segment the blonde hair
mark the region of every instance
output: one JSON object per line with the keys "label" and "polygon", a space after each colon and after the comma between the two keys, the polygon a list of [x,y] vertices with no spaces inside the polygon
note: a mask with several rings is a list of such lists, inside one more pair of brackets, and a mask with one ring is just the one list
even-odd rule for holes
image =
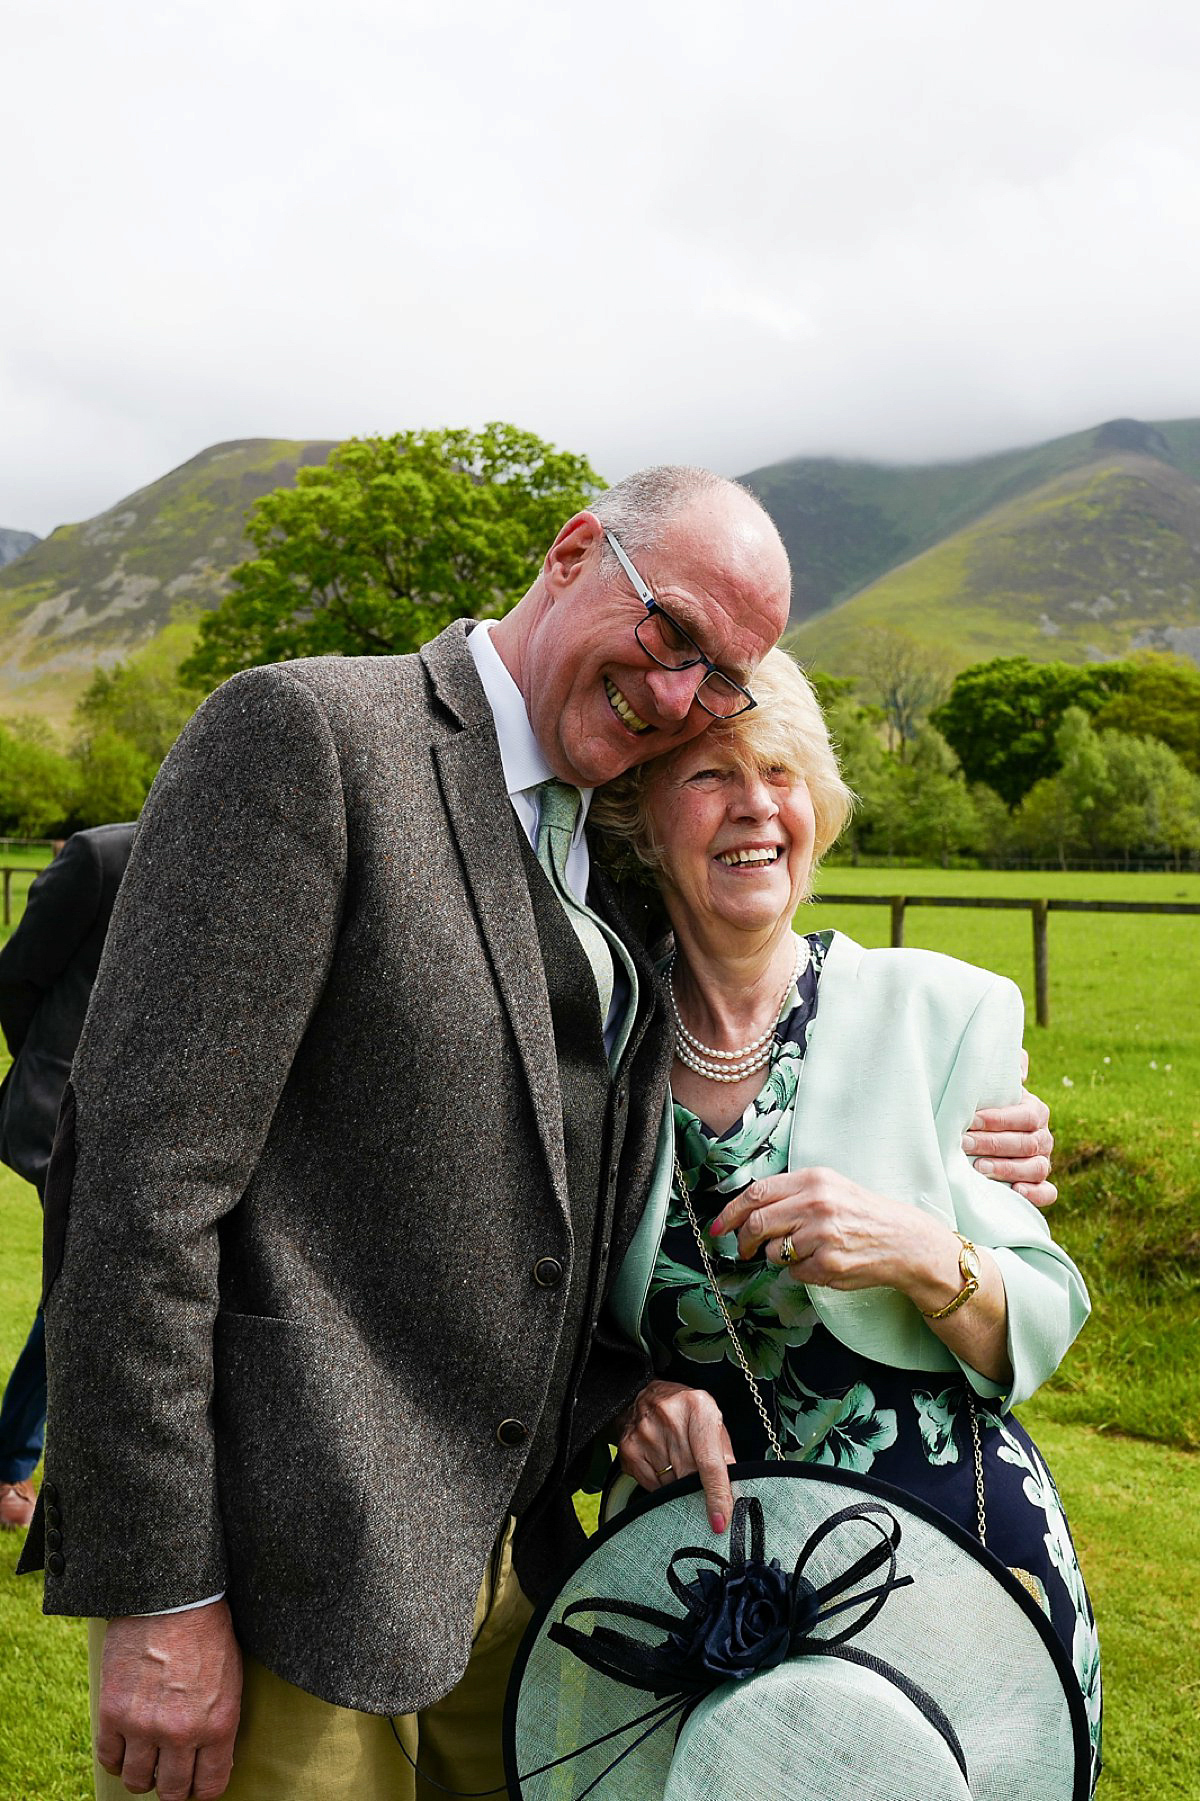
{"label": "blonde hair", "polygon": [[[847,824],[855,796],[844,782],[816,695],[802,670],[786,652],[773,648],[759,664],[751,683],[758,706],[731,720],[715,720],[705,731],[703,742],[732,755],[744,766],[781,770],[806,782],[813,805],[815,826],[812,872]],[[639,765],[595,792],[588,816],[589,837],[596,833],[599,853],[620,873],[630,877],[657,875],[663,863],[650,818],[650,797],[658,779],[672,767],[672,755]]]}

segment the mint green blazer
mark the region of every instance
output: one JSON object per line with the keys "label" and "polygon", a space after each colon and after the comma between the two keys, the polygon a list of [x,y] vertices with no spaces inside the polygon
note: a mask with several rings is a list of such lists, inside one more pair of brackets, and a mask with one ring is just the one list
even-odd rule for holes
{"label": "mint green blazer", "polygon": [[[1007,1407],[1027,1399],[1056,1368],[1091,1310],[1085,1286],[1075,1264],[1052,1239],[1042,1214],[1010,1188],[980,1175],[962,1150],[961,1138],[978,1106],[1010,1104],[1019,1095],[1023,1007],[1019,990],[1008,980],[949,957],[919,950],[867,950],[836,932],[820,976],[819,1005],[799,1079],[787,1168],[824,1167],[935,1215],[996,1256],[1006,1287],[1012,1383],[1006,1391],[954,1357],[907,1298],[888,1287],[848,1291],[810,1285],[809,1298],[823,1324],[846,1346],[894,1368],[933,1372],[963,1369],[978,1394]],[[614,1284],[609,1309],[619,1329],[644,1348],[643,1312],[668,1211],[673,1163],[671,1104],[667,1097],[649,1201]]]}

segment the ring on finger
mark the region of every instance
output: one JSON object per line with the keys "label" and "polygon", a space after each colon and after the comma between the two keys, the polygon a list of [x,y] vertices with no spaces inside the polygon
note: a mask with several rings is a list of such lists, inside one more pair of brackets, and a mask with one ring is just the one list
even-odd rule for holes
{"label": "ring on finger", "polygon": [[785,1264],[790,1264],[796,1260],[797,1255],[790,1234],[783,1237],[780,1246],[780,1263]]}
{"label": "ring on finger", "polygon": [[674,1469],[673,1463],[669,1463],[657,1471],[658,1476],[662,1478],[672,1474]]}

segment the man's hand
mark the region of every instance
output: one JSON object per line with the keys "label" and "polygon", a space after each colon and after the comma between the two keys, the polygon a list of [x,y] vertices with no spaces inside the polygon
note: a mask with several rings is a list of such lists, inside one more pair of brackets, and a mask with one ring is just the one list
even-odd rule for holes
{"label": "man's hand", "polygon": [[109,1622],[104,1645],[96,1742],[97,1761],[136,1795],[156,1789],[161,1801],[212,1801],[224,1794],[230,1778],[241,1703],[242,1660],[225,1600],[180,1613],[143,1617],[118,1617]]}
{"label": "man's hand", "polygon": [[618,1452],[622,1470],[650,1491],[699,1471],[713,1532],[724,1533],[731,1519],[733,1499],[727,1467],[735,1458],[717,1401],[705,1391],[655,1378],[640,1391],[621,1423]]}
{"label": "man's hand", "polygon": [[[981,1174],[1012,1185],[1017,1192],[1040,1209],[1048,1208],[1057,1198],[1057,1188],[1049,1179],[1054,1138],[1049,1129],[1049,1108],[1038,1097],[1023,1091],[1021,1101],[1011,1107],[982,1109],[974,1116],[962,1146]],[[1022,1050],[1022,1079],[1028,1075],[1028,1055]]]}

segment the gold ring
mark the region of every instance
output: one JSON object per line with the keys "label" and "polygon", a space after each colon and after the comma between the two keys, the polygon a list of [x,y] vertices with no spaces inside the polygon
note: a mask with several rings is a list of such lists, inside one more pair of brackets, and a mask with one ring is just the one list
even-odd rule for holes
{"label": "gold ring", "polygon": [[657,1472],[660,1478],[668,1475],[672,1473],[674,1468],[673,1463],[669,1463]]}
{"label": "gold ring", "polygon": [[780,1263],[789,1264],[796,1260],[797,1255],[790,1235],[785,1235],[781,1242],[780,1251]]}

